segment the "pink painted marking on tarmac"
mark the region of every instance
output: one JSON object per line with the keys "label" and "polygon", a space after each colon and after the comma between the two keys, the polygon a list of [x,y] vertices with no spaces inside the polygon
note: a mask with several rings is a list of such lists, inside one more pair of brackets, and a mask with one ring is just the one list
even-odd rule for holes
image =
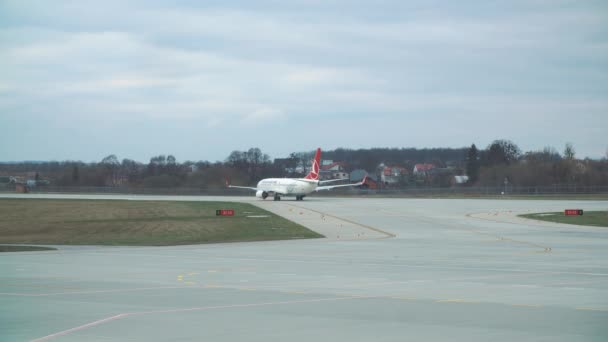
{"label": "pink painted marking on tarmac", "polygon": [[87,329],[88,328],[106,323],[107,322],[115,320],[120,319],[127,316],[129,314],[119,314],[114,316],[113,316],[92,322],[73,328],[65,330],[60,332],[45,336],[41,338],[33,340],[32,342],[39,342],[48,341],[55,338],[67,335],[74,332]]}
{"label": "pink painted marking on tarmac", "polygon": [[348,297],[326,298],[292,301],[272,302],[228,305],[220,306],[196,307],[191,308],[173,309],[123,313],[91,322],[86,324],[62,331],[39,338],[31,341],[34,342],[39,342],[48,341],[52,339],[70,334],[74,332],[80,331],[109,322],[131,316],[174,313],[211,310],[221,309],[240,308],[265,306],[293,304],[310,303],[329,301],[348,300],[369,298],[373,298],[376,296],[360,296],[358,297]]}

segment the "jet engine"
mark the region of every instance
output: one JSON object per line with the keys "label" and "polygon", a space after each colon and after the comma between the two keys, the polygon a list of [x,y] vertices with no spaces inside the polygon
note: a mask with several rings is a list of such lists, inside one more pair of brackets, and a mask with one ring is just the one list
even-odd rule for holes
{"label": "jet engine", "polygon": [[262,190],[258,190],[256,193],[256,197],[259,198],[266,199],[268,197],[268,193],[267,192]]}

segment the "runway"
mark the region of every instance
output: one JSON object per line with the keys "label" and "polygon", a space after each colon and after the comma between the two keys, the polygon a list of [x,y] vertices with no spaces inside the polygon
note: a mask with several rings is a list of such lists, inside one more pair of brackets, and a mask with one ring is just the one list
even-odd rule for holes
{"label": "runway", "polygon": [[[303,201],[261,201],[254,198],[224,197],[220,200],[248,201],[300,223],[327,236],[323,239],[167,247],[122,247],[62,246],[55,252],[0,253],[0,341],[106,341],[110,340],[133,341],[402,341],[406,340],[493,341],[604,341],[608,339],[608,228],[572,226],[519,219],[516,214],[579,208],[587,210],[608,210],[608,201],[554,201],[321,198],[310,197]],[[184,200],[215,200],[219,198],[152,196],[143,199]],[[105,198],[142,199],[138,196],[91,196]]]}

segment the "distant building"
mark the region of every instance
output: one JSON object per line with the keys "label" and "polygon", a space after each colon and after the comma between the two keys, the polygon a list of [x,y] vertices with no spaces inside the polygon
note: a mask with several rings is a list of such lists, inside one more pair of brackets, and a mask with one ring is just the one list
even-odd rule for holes
{"label": "distant building", "polygon": [[349,174],[345,170],[345,162],[332,162],[332,163],[321,166],[319,175],[321,180],[336,179],[349,179]]}
{"label": "distant building", "polygon": [[460,185],[465,184],[469,181],[469,177],[465,175],[461,175],[463,176],[454,176],[454,184],[456,185]]}
{"label": "distant building", "polygon": [[343,162],[331,162],[333,163],[323,165],[321,166],[321,170],[326,171],[343,171],[344,169],[345,163]]}
{"label": "distant building", "polygon": [[29,192],[28,188],[25,184],[21,183],[17,183],[15,186],[15,192],[20,193],[27,193]]}
{"label": "distant building", "polygon": [[381,182],[386,185],[390,185],[397,184],[405,178],[409,173],[405,167],[397,166],[383,166],[380,170],[380,174]]}
{"label": "distant building", "polygon": [[431,164],[424,163],[422,164],[417,164],[415,165],[413,170],[413,174],[420,177],[427,176],[431,170],[435,168],[435,165]]}

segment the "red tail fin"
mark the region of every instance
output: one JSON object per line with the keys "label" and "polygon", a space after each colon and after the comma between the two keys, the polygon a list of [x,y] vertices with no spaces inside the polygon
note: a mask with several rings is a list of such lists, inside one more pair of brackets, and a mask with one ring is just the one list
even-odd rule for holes
{"label": "red tail fin", "polygon": [[306,179],[315,180],[319,180],[320,162],[321,150],[322,149],[318,148],[315,155],[314,159],[312,162],[312,168],[310,172],[305,178]]}

